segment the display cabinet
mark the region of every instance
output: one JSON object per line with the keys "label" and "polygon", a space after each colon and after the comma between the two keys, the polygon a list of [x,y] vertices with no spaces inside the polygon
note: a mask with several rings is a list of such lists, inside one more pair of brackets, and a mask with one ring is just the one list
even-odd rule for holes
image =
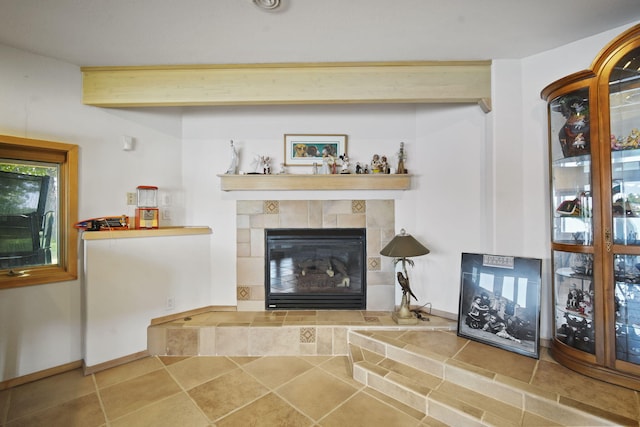
{"label": "display cabinet", "polygon": [[548,102],[551,211],[551,248],[554,328],[551,351],[554,358],[571,369],[605,381],[640,390],[640,26],[636,26],[619,36],[601,51],[588,70],[576,73],[551,84],[542,91],[542,97]]}

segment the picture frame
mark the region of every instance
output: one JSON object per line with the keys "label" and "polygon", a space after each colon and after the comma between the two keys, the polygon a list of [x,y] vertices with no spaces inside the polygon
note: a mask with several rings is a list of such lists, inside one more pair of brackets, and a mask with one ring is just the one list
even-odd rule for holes
{"label": "picture frame", "polygon": [[540,355],[540,311],[541,289],[541,259],[498,255],[471,253],[462,253],[458,327],[457,332],[458,336],[538,359]]}
{"label": "picture frame", "polygon": [[324,156],[323,151],[329,151],[329,154],[335,157],[341,156],[347,152],[347,135],[343,134],[284,134],[284,157],[286,166],[311,166],[315,163],[321,165]]}

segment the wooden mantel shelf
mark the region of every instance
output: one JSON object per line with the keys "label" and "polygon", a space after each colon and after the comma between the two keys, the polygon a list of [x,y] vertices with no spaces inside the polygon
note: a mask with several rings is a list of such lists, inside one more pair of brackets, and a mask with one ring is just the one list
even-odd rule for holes
{"label": "wooden mantel shelf", "polygon": [[338,174],[334,175],[290,174],[260,175],[243,175],[219,174],[222,191],[243,191],[260,190],[265,191],[288,190],[405,190],[410,189],[411,181],[411,175],[403,174]]}

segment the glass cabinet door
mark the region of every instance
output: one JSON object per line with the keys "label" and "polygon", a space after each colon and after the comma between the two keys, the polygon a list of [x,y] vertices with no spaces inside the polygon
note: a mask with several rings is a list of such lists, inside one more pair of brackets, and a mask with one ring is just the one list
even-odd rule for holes
{"label": "glass cabinet door", "polygon": [[593,321],[594,308],[593,263],[593,254],[586,254],[558,251],[554,251],[553,257],[555,292],[554,298],[555,306],[555,338],[569,346],[591,354],[595,354],[595,335]]}
{"label": "glass cabinet door", "polygon": [[552,239],[554,243],[560,243],[580,245],[591,245],[593,240],[591,181],[591,152],[588,89],[584,88],[556,98],[549,105],[551,149],[552,207],[554,209],[552,223]]}
{"label": "glass cabinet door", "polygon": [[630,255],[616,255],[615,260],[615,317],[616,351],[616,358],[625,361],[640,364],[640,256]]}
{"label": "glass cabinet door", "polygon": [[622,57],[612,69],[609,79],[610,128],[611,148],[612,239],[614,245],[624,245],[612,258],[615,283],[613,300],[615,315],[616,359],[640,365],[640,250],[640,203],[640,49],[634,49]]}

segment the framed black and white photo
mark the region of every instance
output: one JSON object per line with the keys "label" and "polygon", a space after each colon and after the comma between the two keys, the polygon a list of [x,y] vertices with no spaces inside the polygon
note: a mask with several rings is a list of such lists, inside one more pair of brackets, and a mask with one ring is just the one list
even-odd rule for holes
{"label": "framed black and white photo", "polygon": [[346,153],[347,147],[347,135],[341,134],[318,134],[314,135],[302,134],[284,134],[285,165],[290,166],[310,166],[315,163],[322,164],[323,158],[330,156],[336,158]]}
{"label": "framed black and white photo", "polygon": [[458,336],[535,358],[539,358],[541,279],[541,259],[486,254],[462,253],[458,327],[457,332]]}

